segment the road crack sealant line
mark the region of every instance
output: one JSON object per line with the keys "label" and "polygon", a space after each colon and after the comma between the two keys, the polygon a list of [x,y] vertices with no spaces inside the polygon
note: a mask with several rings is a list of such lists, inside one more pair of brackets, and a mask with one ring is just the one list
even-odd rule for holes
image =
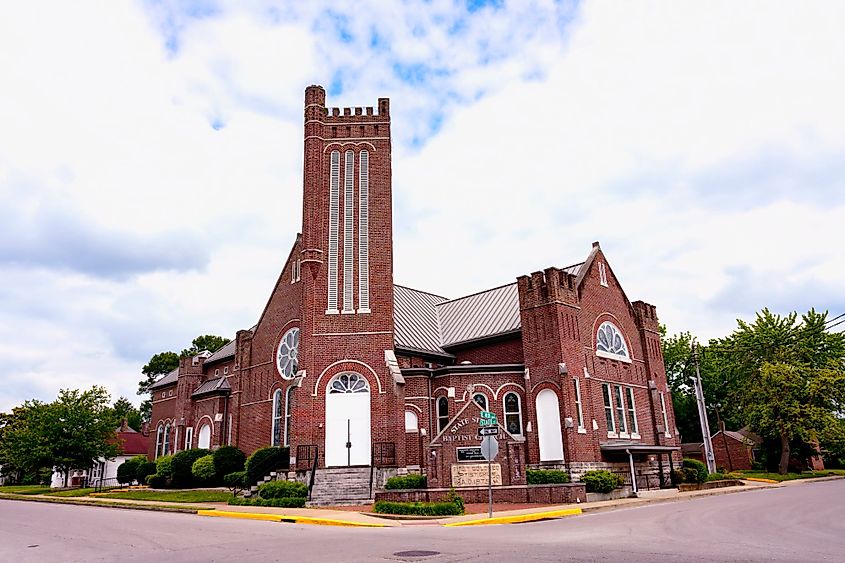
{"label": "road crack sealant line", "polygon": [[389,527],[385,524],[379,523],[358,522],[343,520],[305,516],[231,511],[211,510],[198,510],[196,514],[202,516],[233,518],[304,524],[335,526],[380,528]]}

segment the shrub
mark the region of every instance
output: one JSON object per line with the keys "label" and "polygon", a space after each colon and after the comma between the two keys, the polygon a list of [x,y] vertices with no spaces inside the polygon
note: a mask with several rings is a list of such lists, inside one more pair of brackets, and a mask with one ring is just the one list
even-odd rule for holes
{"label": "shrub", "polygon": [[228,505],[255,506],[275,507],[286,508],[304,508],[306,501],[306,497],[292,497],[265,499],[260,498],[250,499],[246,499],[239,497],[234,497],[228,500]]}
{"label": "shrub", "polygon": [[617,488],[621,487],[624,482],[622,477],[606,470],[595,470],[584,473],[581,477],[581,482],[585,483],[587,492],[604,493],[608,493]]}
{"label": "shrub", "polygon": [[408,474],[410,475],[393,477],[386,480],[385,489],[389,490],[404,489],[423,489],[427,487],[427,478],[425,475],[413,474]]}
{"label": "shrub", "polygon": [[146,477],[146,483],[152,488],[159,489],[167,487],[167,479],[164,475],[158,474],[153,474]]}
{"label": "shrub", "polygon": [[457,494],[454,487],[450,487],[450,490],[442,501],[455,504],[458,508],[459,514],[463,514],[465,509],[464,501],[462,497]]}
{"label": "shrub", "polygon": [[220,479],[231,473],[244,470],[246,455],[238,448],[231,446],[223,446],[213,452],[214,465],[217,477]]}
{"label": "shrub", "polygon": [[709,474],[706,479],[706,481],[714,481],[726,479],[724,474],[720,472],[716,472],[716,473]]}
{"label": "shrub", "polygon": [[156,474],[162,475],[164,478],[170,479],[172,475],[172,467],[173,455],[168,455],[166,456],[161,456],[155,460],[156,466]]}
{"label": "shrub", "polygon": [[193,449],[181,451],[174,455],[172,461],[172,478],[171,476],[172,485],[177,488],[189,488],[194,482],[192,471],[192,467],[195,461],[202,457],[209,455],[210,452],[206,449]]}
{"label": "shrub", "polygon": [[273,471],[289,468],[289,448],[272,447],[257,449],[246,461],[245,466],[250,483],[255,483]]}
{"label": "shrub", "polygon": [[695,483],[702,483],[706,481],[709,472],[705,464],[700,461],[693,459],[686,458],[682,460],[682,468],[686,470],[689,469],[694,470],[694,472],[689,471],[685,471],[686,482]]}
{"label": "shrub", "polygon": [[157,473],[157,467],[156,463],[148,461],[143,461],[137,465],[136,472],[136,481],[140,484],[145,484],[147,481],[147,476]]}
{"label": "shrub", "polygon": [[213,455],[209,454],[198,459],[193,463],[191,471],[195,483],[201,483],[208,484],[216,482],[216,474]]}
{"label": "shrub", "polygon": [[685,482],[685,474],[683,469],[675,469],[671,472],[670,476],[672,484],[677,486]]}
{"label": "shrub", "polygon": [[233,495],[237,495],[242,490],[248,488],[247,473],[244,471],[238,471],[227,474],[223,478],[224,485],[232,491]]}
{"label": "shrub", "polygon": [[556,470],[537,470],[527,469],[527,484],[545,484],[566,483],[570,483],[570,476],[567,472]]}
{"label": "shrub", "polygon": [[130,484],[136,479],[137,469],[139,464],[137,459],[134,457],[123,462],[117,469],[117,475],[116,475],[118,483],[123,484]]}
{"label": "shrub", "polygon": [[458,515],[463,514],[463,508],[455,502],[407,502],[377,501],[374,506],[374,512],[387,514],[408,515],[435,516],[441,516]]}
{"label": "shrub", "polygon": [[259,486],[258,491],[259,498],[267,499],[276,498],[307,497],[308,489],[305,484],[295,481],[270,481]]}

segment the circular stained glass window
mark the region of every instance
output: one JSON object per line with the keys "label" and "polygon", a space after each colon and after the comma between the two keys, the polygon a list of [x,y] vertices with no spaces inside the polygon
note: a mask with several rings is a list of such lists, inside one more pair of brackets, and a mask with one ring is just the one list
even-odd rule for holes
{"label": "circular stained glass window", "polygon": [[282,377],[286,379],[291,379],[296,375],[298,368],[298,364],[299,328],[292,328],[285,333],[279,345],[277,352],[277,368]]}

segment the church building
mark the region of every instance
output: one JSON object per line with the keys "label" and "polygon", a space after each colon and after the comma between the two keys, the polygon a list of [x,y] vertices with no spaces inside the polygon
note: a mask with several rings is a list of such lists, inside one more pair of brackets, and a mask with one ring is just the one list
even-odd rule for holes
{"label": "church building", "polygon": [[[348,500],[342,493],[365,500],[390,475],[420,472],[427,475],[430,488],[471,484],[470,468],[478,463],[480,411],[494,412],[500,424],[497,483],[524,484],[526,468],[545,467],[567,470],[575,481],[585,470],[605,468],[620,472],[634,489],[661,485],[678,456],[678,440],[661,351],[658,321],[654,305],[629,300],[598,242],[571,265],[547,268],[520,276],[509,284],[452,299],[394,283],[390,106],[384,97],[373,107],[327,108],[324,88],[310,85],[305,92],[302,226],[255,326],[240,331],[219,351],[182,359],[178,368],[152,385],[151,458],[197,447],[237,446],[247,454],[269,445],[290,446],[292,476],[302,478],[314,467],[326,502]],[[355,478],[369,482],[369,489],[355,486]]]}

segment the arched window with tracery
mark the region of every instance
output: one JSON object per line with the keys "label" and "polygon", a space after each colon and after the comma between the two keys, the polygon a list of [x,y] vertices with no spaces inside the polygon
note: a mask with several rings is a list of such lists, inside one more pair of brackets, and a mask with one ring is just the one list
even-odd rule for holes
{"label": "arched window with tracery", "polygon": [[271,446],[281,446],[281,432],[282,410],[282,393],[281,389],[277,389],[273,394],[272,413],[272,425]]}
{"label": "arched window with tracery", "polygon": [[522,435],[522,424],[521,401],[518,394],[514,392],[508,392],[504,397],[503,402],[505,421],[505,426],[508,432],[513,435]]}
{"label": "arched window with tracery", "polygon": [[619,329],[612,322],[606,321],[599,326],[596,336],[596,353],[598,356],[630,362],[630,355],[624,337]]}

